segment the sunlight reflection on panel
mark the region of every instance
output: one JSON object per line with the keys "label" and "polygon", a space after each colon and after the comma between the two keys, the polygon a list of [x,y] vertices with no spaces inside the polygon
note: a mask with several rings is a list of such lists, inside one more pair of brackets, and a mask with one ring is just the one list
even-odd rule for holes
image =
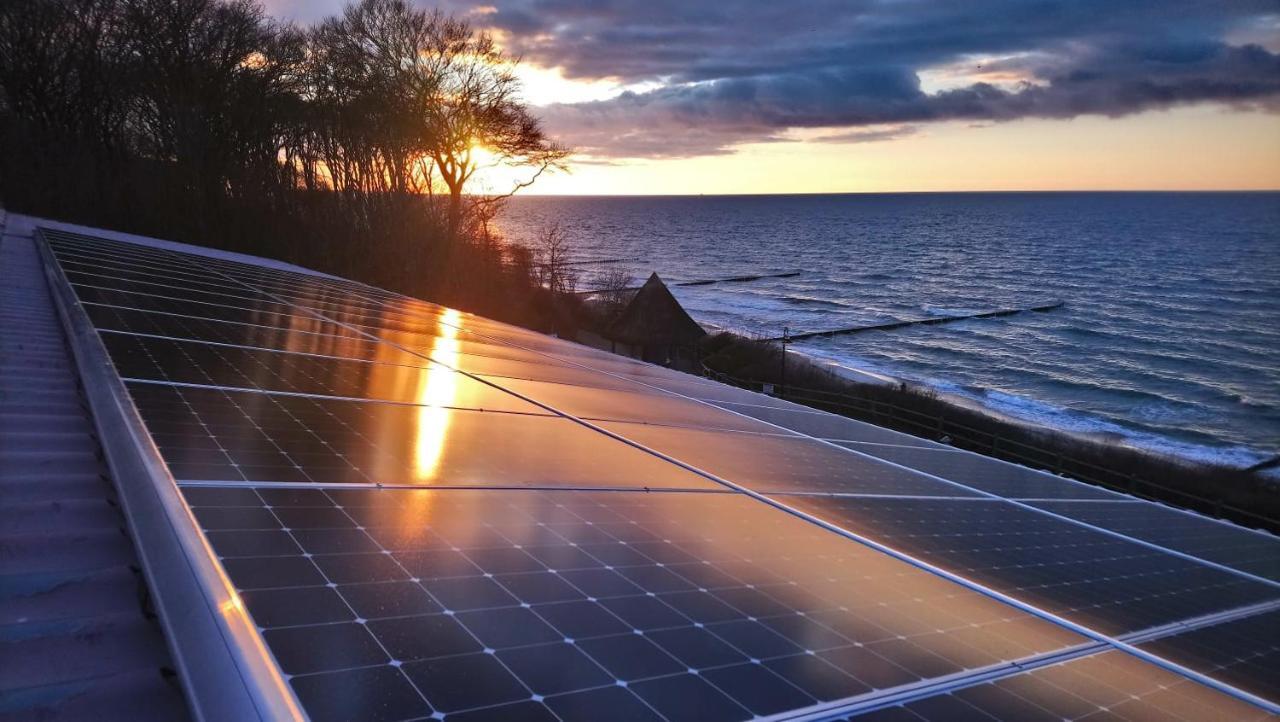
{"label": "sunlight reflection on panel", "polygon": [[426,376],[424,382],[420,385],[417,402],[424,405],[418,409],[414,457],[415,480],[420,482],[434,480],[438,471],[448,432],[451,415],[446,407],[454,405],[458,383],[458,373],[445,366],[456,367],[460,350],[456,325],[461,315],[455,310],[447,309],[438,323],[438,335],[433,343],[431,357],[440,362],[420,371]]}

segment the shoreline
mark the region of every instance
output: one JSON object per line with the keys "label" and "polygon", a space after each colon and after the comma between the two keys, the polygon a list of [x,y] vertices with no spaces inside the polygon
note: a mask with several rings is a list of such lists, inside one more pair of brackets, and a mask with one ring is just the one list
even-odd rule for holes
{"label": "shoreline", "polygon": [[[985,399],[991,392],[985,389],[970,390],[944,381],[937,384],[905,378],[854,366],[845,361],[790,348],[790,354],[828,370],[852,382],[878,384],[889,386],[908,385],[929,389],[941,399],[958,406],[997,417],[1008,423],[1025,425],[1029,428],[1040,428],[1092,442],[1113,444],[1144,453],[1167,457],[1181,463],[1228,467],[1242,471],[1271,457],[1266,451],[1243,446],[1214,447],[1178,440],[1170,436],[1126,429],[1114,422],[1092,416],[1084,412],[1070,410],[1030,397],[1009,395],[1016,403],[1030,407],[1043,407],[1043,413],[1018,414],[1001,407],[1009,405]],[[1076,417],[1081,425],[1097,427],[1115,426],[1115,431],[1102,428],[1072,428],[1055,423],[1044,416]],[[1261,473],[1280,482],[1280,469],[1272,469]],[[961,388],[961,392],[951,391],[948,387]]]}
{"label": "shoreline", "polygon": [[876,372],[865,372],[789,349],[785,388],[779,383],[780,349],[777,345],[725,332],[705,338],[702,350],[703,366],[713,380],[759,392],[771,389],[770,395],[800,404],[946,444],[953,447],[1061,475],[1103,487],[1232,520],[1251,527],[1280,530],[1280,474],[1251,472],[1242,468],[1172,455],[1134,445],[1118,435],[1087,433],[1061,429],[999,411],[970,398]]}

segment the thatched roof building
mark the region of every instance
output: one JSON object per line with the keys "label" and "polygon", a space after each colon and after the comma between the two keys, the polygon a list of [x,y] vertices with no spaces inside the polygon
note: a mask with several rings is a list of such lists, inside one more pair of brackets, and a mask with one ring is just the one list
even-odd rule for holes
{"label": "thatched roof building", "polygon": [[657,273],[653,273],[632,299],[620,315],[609,327],[606,334],[611,340],[633,346],[693,346],[706,335],[706,331],[693,320],[674,297]]}

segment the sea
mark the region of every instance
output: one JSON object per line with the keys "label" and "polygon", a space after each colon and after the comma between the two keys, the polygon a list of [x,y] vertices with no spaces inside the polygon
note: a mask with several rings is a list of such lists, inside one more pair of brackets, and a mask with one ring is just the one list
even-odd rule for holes
{"label": "sea", "polygon": [[[921,383],[1018,419],[1164,453],[1244,467],[1280,453],[1280,193],[1044,192],[638,197],[516,197],[496,220],[503,235],[516,242],[533,243],[542,231],[556,223],[569,242],[579,289],[599,287],[608,272],[626,272],[638,285],[653,271],[663,278],[692,316],[706,327],[768,337],[981,311],[1064,302],[1057,310],[796,341],[790,348],[841,370],[863,372]],[[682,287],[682,282],[784,273],[783,277]]]}

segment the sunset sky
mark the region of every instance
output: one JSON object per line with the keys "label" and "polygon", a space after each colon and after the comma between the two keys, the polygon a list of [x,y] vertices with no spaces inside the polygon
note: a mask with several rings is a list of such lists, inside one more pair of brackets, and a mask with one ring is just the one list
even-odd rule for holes
{"label": "sunset sky", "polygon": [[[1280,6],[1272,1],[1246,2],[973,0],[961,3],[926,0],[696,1],[502,0],[474,3],[451,0],[438,6],[492,31],[508,51],[521,57],[527,97],[554,136],[577,150],[571,173],[541,178],[532,192],[579,194],[787,193],[881,191],[1077,189],[1280,189]],[[339,10],[342,0],[268,0],[267,9],[276,16],[307,24]],[[491,174],[488,182],[501,191],[503,174]]]}

